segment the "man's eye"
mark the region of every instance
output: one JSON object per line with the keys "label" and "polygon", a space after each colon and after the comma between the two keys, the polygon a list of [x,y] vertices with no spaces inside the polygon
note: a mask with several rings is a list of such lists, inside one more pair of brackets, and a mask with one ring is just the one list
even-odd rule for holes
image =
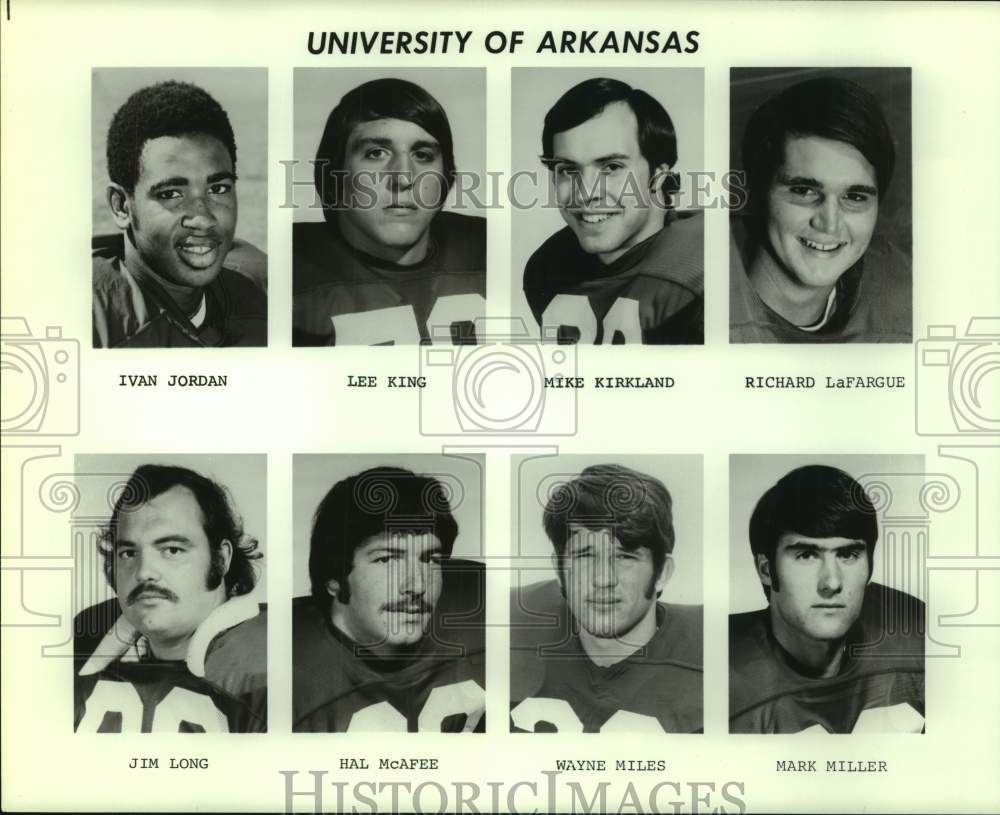
{"label": "man's eye", "polygon": [[603,165],[603,171],[610,174],[616,173],[620,171],[625,169],[625,165],[619,162],[610,162]]}
{"label": "man's eye", "polygon": [[365,152],[364,157],[369,160],[380,160],[385,159],[388,155],[388,151],[383,148],[371,148]]}
{"label": "man's eye", "polygon": [[795,557],[796,560],[805,560],[814,558],[816,555],[816,553],[812,551],[797,551]]}
{"label": "man's eye", "polygon": [[572,165],[557,164],[554,168],[554,171],[557,176],[565,178],[570,178],[579,175],[578,168]]}
{"label": "man's eye", "polygon": [[804,186],[800,186],[796,185],[788,188],[790,194],[795,197],[803,200],[812,201],[819,199],[819,192],[813,188]]}
{"label": "man's eye", "polygon": [[164,189],[166,190],[161,190],[156,193],[156,198],[161,201],[174,200],[181,198],[181,192],[176,189]]}
{"label": "man's eye", "polygon": [[169,557],[175,557],[185,552],[185,549],[183,547],[175,546],[168,546],[163,548],[163,553]]}
{"label": "man's eye", "polygon": [[861,558],[862,550],[858,549],[852,550],[847,550],[840,553],[842,559],[849,560],[857,560]]}
{"label": "man's eye", "polygon": [[849,209],[859,210],[868,208],[875,201],[875,197],[868,193],[862,192],[850,192],[845,195],[843,199],[845,206]]}
{"label": "man's eye", "polygon": [[426,164],[431,163],[436,159],[436,155],[433,151],[427,150],[418,150],[413,155],[416,162]]}
{"label": "man's eye", "polygon": [[119,549],[116,554],[117,558],[123,560],[131,559],[135,557],[135,550]]}
{"label": "man's eye", "polygon": [[224,195],[233,190],[233,184],[230,182],[220,182],[210,186],[208,191],[212,194],[217,195]]}

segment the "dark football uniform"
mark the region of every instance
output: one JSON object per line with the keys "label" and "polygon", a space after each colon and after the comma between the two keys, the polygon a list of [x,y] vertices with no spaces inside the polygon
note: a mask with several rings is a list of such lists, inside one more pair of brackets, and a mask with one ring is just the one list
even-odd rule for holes
{"label": "dark football uniform", "polygon": [[300,346],[344,344],[377,345],[441,342],[475,343],[474,321],[485,316],[486,277],[485,273],[486,219],[440,211],[431,223],[428,254],[422,262],[402,266],[361,253],[346,243],[334,225],[327,223],[300,223],[293,226],[293,345]]}
{"label": "dark football uniform", "polygon": [[429,632],[411,653],[389,661],[364,652],[332,626],[328,614],[320,610],[311,597],[297,598],[293,604],[293,732],[485,732],[485,702],[484,585],[482,564],[452,559],[444,568],[444,583]]}
{"label": "dark football uniform", "polygon": [[730,616],[730,731],[736,733],[786,733],[813,732],[850,733],[922,732],[924,727],[924,603],[909,595],[874,583],[867,587],[861,616],[849,634],[842,668],[837,676],[826,678],[810,677],[797,670],[771,633],[769,608]]}
{"label": "dark football uniform", "polygon": [[137,632],[122,615],[78,670],[75,682],[75,731],[80,732],[190,732],[266,732],[267,693],[266,672],[266,614],[256,602],[245,597],[232,599],[213,611],[193,634],[186,661],[159,660],[150,653],[142,653]]}
{"label": "dark football uniform", "polygon": [[527,586],[513,596],[511,614],[511,731],[516,732],[699,732],[702,728],[702,607],[657,603],[657,632],[646,646],[620,662],[603,668],[594,664],[584,652],[559,589],[557,580]]}
{"label": "dark football uniform", "polygon": [[602,264],[596,255],[585,253],[568,225],[545,241],[527,262],[523,282],[525,296],[545,339],[590,344],[703,344],[703,220],[699,212],[682,212],[652,237],[633,247],[611,264]]}
{"label": "dark football uniform", "polygon": [[153,348],[174,347],[267,346],[267,299],[259,283],[266,280],[266,256],[250,244],[236,240],[217,277],[204,289],[205,317],[201,325],[195,326],[188,315],[179,309],[170,291],[175,289],[184,294],[191,292],[146,270],[128,269],[124,263],[124,239],[122,235],[95,237],[92,250],[93,322],[93,347],[98,348]]}

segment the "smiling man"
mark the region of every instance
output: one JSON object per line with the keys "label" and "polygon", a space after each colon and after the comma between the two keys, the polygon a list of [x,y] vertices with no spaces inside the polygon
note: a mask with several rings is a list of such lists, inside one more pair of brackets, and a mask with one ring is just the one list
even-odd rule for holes
{"label": "smiling man", "polygon": [[[245,732],[266,730],[266,622],[260,606],[248,596],[258,579],[252,562],[261,557],[256,540],[245,535],[222,486],[188,469],[146,464],[133,472],[115,505],[108,528],[99,542],[105,575],[118,599],[86,610],[77,617],[79,669],[77,673],[75,729],[79,732]],[[109,614],[118,618],[100,641],[88,654],[82,654],[79,634]]]}
{"label": "smiling man", "polygon": [[170,81],[144,88],[132,94],[112,118],[107,141],[108,174],[107,203],[122,235],[95,237],[93,248],[93,342],[95,347],[155,347],[266,346],[266,297],[255,281],[266,280],[266,259],[260,251],[234,237],[237,219],[236,178],[236,144],[227,114],[209,94],[194,85]]}
{"label": "smiling man", "polygon": [[870,582],[878,527],[875,509],[862,486],[844,471],[824,466],[807,466],[789,472],[763,495],[750,518],[749,537],[756,568],[769,608],[730,616],[730,732],[785,733],[809,731],[839,733],[858,732],[922,732],[924,724],[923,603],[902,592]]}
{"label": "smiling man", "polygon": [[671,170],[677,162],[677,137],[668,112],[650,95],[615,79],[597,78],[582,82],[565,93],[546,114],[542,138],[542,161],[550,171],[558,208],[568,226],[548,239],[530,258],[524,271],[524,292],[545,339],[566,343],[703,343],[703,222],[697,213],[676,211],[673,198],[679,183]]}
{"label": "smiling man", "polygon": [[294,345],[460,343],[475,343],[475,321],[485,316],[485,219],[442,210],[456,173],[452,133],[446,113],[436,99],[418,85],[401,79],[381,79],[367,82],[346,94],[328,117],[314,165],[316,191],[323,206],[324,223],[296,223],[293,228],[293,341]]}
{"label": "smiling man", "polygon": [[912,335],[909,259],[897,248],[875,235],[880,208],[888,191],[895,164],[895,148],[886,119],[875,97],[857,84],[839,78],[823,77],[798,83],[763,103],[748,120],[742,147],[749,198],[748,218],[738,227],[746,232],[741,246],[731,245],[731,340],[735,342],[909,342]]}
{"label": "smiling man", "polygon": [[702,608],[658,602],[673,572],[674,533],[672,499],[662,482],[618,464],[587,467],[578,477],[559,486],[550,496],[543,514],[543,526],[552,546],[558,579],[523,587],[511,597],[511,730],[515,732],[697,732],[702,726]]}
{"label": "smiling man", "polygon": [[308,563],[313,596],[296,599],[293,610],[293,730],[297,732],[482,732],[485,728],[484,582],[482,564],[450,557],[459,529],[451,511],[447,491],[439,480],[398,468],[382,467],[364,471],[335,484],[315,511]]}

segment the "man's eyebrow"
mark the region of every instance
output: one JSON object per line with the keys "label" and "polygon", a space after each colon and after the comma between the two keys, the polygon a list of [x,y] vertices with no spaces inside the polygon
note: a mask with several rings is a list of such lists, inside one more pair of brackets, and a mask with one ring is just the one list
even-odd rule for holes
{"label": "man's eyebrow", "polygon": [[873,196],[877,196],[878,194],[877,188],[870,185],[856,184],[849,187],[847,191],[853,193],[864,193]]}
{"label": "man's eyebrow", "polygon": [[[350,142],[349,149],[357,149],[366,148],[371,146],[384,147],[394,147],[398,145],[393,139],[386,137],[363,137]],[[441,150],[440,144],[435,140],[421,139],[414,142],[410,145],[410,149],[432,149],[437,151]]]}
{"label": "man's eyebrow", "polygon": [[777,182],[785,186],[805,186],[814,187],[823,190],[824,186],[822,182],[812,177],[798,176],[789,176],[779,173],[777,177]]}
{"label": "man's eyebrow", "polygon": [[187,178],[179,176],[175,176],[160,181],[154,184],[150,188],[150,192],[154,193],[168,187],[183,186],[188,186],[190,182]]}
{"label": "man's eyebrow", "polygon": [[221,172],[214,173],[208,176],[207,183],[211,184],[226,180],[233,181],[235,182],[237,178],[233,172],[229,171],[219,171]]}
{"label": "man's eyebrow", "polygon": [[[558,156],[543,156],[538,157],[544,165],[549,166],[560,164],[574,166],[580,166],[579,162]],[[631,158],[630,154],[620,153],[614,153],[595,158],[585,163],[596,164],[603,164],[610,161],[623,160]]]}
{"label": "man's eyebrow", "polygon": [[[178,533],[173,533],[156,538],[153,542],[153,545],[158,545],[166,543],[191,543],[191,539]],[[115,547],[128,546],[137,547],[139,544],[127,539],[119,539],[115,541]]]}

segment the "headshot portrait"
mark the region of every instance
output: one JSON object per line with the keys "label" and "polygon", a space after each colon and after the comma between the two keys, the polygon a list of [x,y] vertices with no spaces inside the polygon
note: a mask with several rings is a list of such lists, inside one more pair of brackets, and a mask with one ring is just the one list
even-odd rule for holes
{"label": "headshot portrait", "polygon": [[730,216],[730,340],[735,343],[912,342],[911,105],[910,70],[906,68],[839,69],[754,69],[731,70],[731,163],[742,179]]}
{"label": "headshot portrait", "polygon": [[188,733],[265,732],[267,723],[266,625],[263,546],[266,464],[263,455],[184,456],[82,455],[76,457],[76,490],[78,498],[72,523],[82,550],[76,554],[81,576],[75,584],[74,657],[75,731],[79,733]]}
{"label": "headshot portrait", "polygon": [[642,733],[690,733],[702,731],[703,635],[701,552],[701,456],[594,457],[562,456],[523,458],[515,465],[514,570],[512,579],[510,645],[511,732]]}
{"label": "headshot portrait", "polygon": [[287,171],[296,175],[293,235],[293,342],[295,346],[457,344],[476,343],[475,322],[485,317],[486,275],[486,221],[482,213],[485,173],[485,69],[420,69],[408,70],[324,69],[295,70],[295,163]]}
{"label": "headshot portrait", "polygon": [[93,198],[92,278],[93,290],[93,346],[97,348],[136,348],[258,346],[267,345],[266,176],[267,73],[265,69],[192,69],[102,68],[93,70],[92,118]]}
{"label": "headshot portrait", "polygon": [[485,732],[485,590],[482,542],[482,457],[317,455],[294,456],[295,576],[296,597],[293,602],[293,732],[384,732],[459,733]]}
{"label": "headshot portrait", "polygon": [[926,534],[922,456],[845,456],[820,458],[740,455],[731,457],[731,615],[729,619],[730,685],[730,733],[924,733],[924,633],[926,624],[920,538]]}
{"label": "headshot portrait", "polygon": [[699,69],[640,69],[608,71],[533,68],[512,70],[512,166],[517,179],[512,178],[512,250],[515,314],[519,306],[544,341],[587,344],[702,344],[704,332],[703,217],[684,190],[688,171],[703,170],[703,71]]}

